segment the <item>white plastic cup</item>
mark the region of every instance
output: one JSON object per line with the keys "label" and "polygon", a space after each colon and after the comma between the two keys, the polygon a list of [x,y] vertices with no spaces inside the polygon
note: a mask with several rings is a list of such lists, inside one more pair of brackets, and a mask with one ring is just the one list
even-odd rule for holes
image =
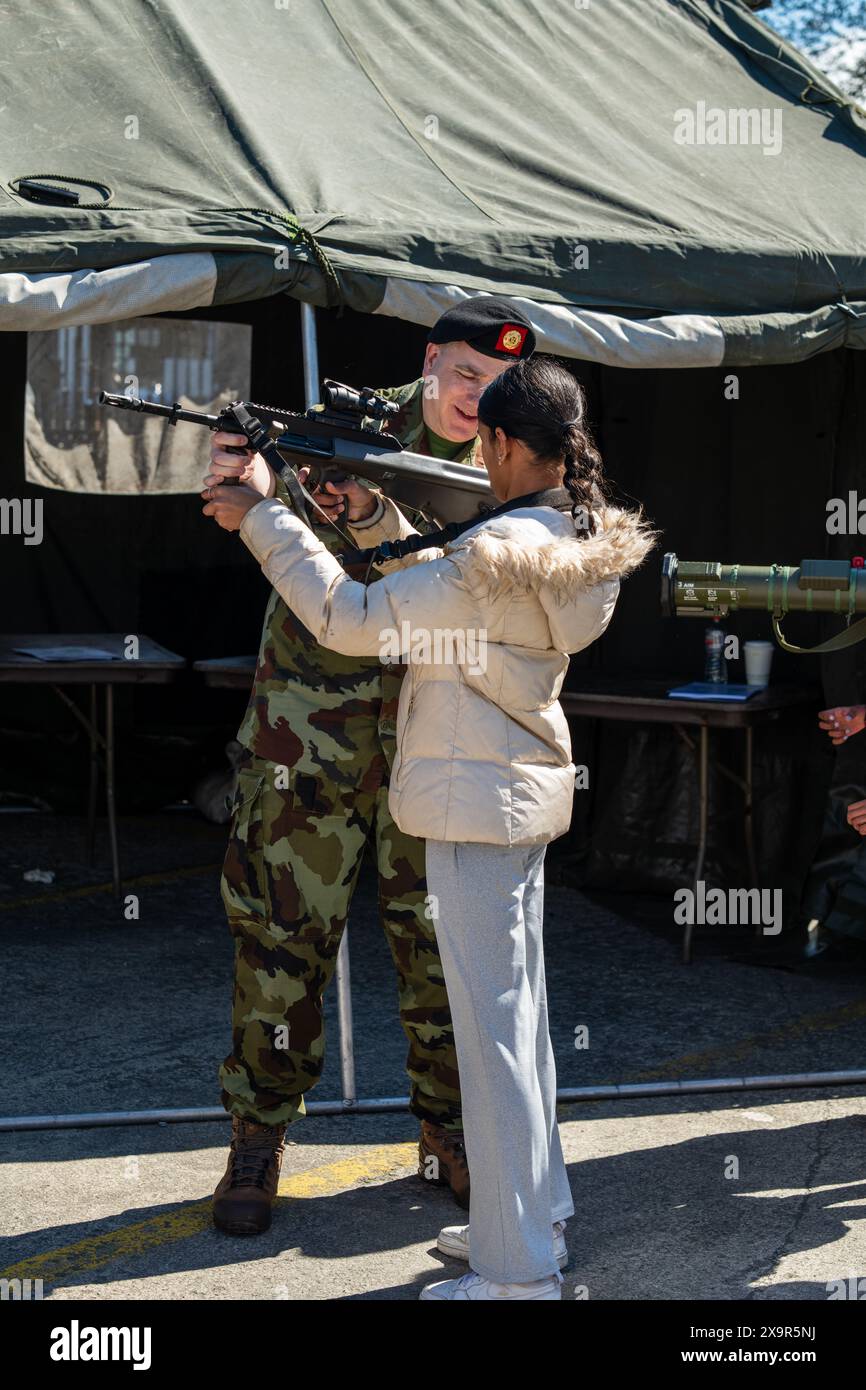
{"label": "white plastic cup", "polygon": [[774,643],[764,640],[751,640],[744,643],[744,659],[747,685],[755,687],[765,687],[769,684],[770,672],[774,647]]}

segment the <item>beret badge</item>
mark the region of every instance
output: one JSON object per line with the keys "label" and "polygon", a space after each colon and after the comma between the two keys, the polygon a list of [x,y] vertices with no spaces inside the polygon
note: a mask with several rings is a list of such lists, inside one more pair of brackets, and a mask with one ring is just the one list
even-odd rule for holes
{"label": "beret badge", "polygon": [[519,355],[526,336],[526,330],[513,324],[505,324],[502,329],[496,346],[497,350]]}

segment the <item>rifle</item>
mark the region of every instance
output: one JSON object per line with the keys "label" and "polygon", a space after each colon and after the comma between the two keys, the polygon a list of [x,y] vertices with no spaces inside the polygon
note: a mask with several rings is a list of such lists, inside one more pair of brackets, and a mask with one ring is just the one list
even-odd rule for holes
{"label": "rifle", "polygon": [[[364,426],[365,417],[387,422],[400,408],[367,388],[360,391],[328,379],[323,390],[324,408],[301,413],[240,401],[230,403],[217,416],[186,409],[177,403],[170,406],[149,402],[137,397],[100,392],[99,404],[163,417],[172,427],[179,421],[247,436],[248,447],[261,454],[285,483],[297,514],[309,524],[308,504],[314,513],[318,510],[307,489],[318,490],[328,481],[343,481],[347,475],[376,483],[393,500],[420,512],[440,526],[482,516],[494,502],[485,471],[469,465],[430,458],[404,450],[395,436]],[[298,482],[297,469],[305,465],[311,469],[306,487]]]}

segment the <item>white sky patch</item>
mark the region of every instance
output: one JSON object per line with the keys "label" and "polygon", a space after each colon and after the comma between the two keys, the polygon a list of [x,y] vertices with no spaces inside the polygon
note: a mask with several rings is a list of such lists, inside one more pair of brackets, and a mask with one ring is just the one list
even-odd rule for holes
{"label": "white sky patch", "polygon": [[841,34],[832,38],[826,46],[815,52],[814,61],[842,90],[863,102],[866,97],[866,27],[848,28]]}

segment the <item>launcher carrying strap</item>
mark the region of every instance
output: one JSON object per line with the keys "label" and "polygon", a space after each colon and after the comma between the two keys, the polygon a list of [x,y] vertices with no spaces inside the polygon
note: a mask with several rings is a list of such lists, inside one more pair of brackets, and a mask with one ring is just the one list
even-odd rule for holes
{"label": "launcher carrying strap", "polygon": [[779,644],[784,650],[796,654],[822,654],[841,650],[853,646],[866,639],[866,618],[862,618],[828,640],[813,647],[801,647],[787,641],[781,630],[780,621],[778,615],[773,615],[772,620],[774,633]]}

